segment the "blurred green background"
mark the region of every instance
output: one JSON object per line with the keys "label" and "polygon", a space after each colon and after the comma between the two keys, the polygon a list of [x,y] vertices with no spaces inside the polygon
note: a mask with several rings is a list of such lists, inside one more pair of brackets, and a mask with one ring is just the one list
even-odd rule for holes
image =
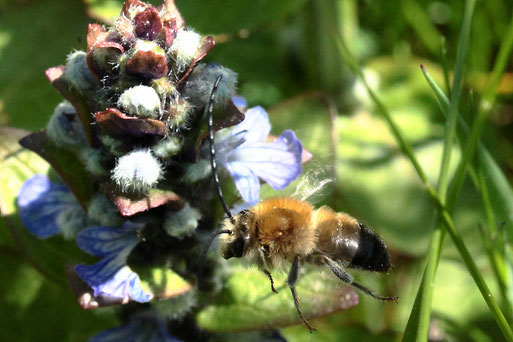
{"label": "blurred green background", "polygon": [[[207,58],[233,69],[239,76],[239,93],[247,99],[250,106],[261,105],[268,109],[275,134],[289,128],[295,131],[315,158],[304,168],[335,179],[321,195],[315,197],[315,205],[328,204],[338,211],[347,212],[375,230],[387,242],[395,268],[386,276],[354,271],[360,282],[383,294],[399,296],[399,304],[382,303],[362,295],[357,307],[311,322],[319,330],[311,336],[302,325],[285,328],[281,334],[290,341],[398,340],[402,337],[419,286],[434,220],[435,209],[411,165],[402,155],[397,143],[362,84],[351,71],[337,49],[334,38],[340,32],[349,50],[359,61],[367,79],[389,110],[410,143],[431,184],[436,184],[441,160],[445,119],[435,98],[419,67],[422,63],[444,91],[453,73],[459,34],[463,19],[464,1],[390,0],[288,0],[222,1],[176,0],[177,4],[188,25],[200,33],[214,35],[218,44]],[[68,253],[77,253],[75,248],[56,238],[47,246],[14,228],[19,225],[12,200],[25,175],[46,170],[47,165],[19,152],[14,131],[2,129],[0,134],[3,180],[0,207],[5,220],[0,221],[0,341],[81,341],[118,322],[113,308],[84,312],[75,302],[60,266]],[[44,69],[63,64],[68,52],[85,49],[87,23],[115,16],[123,2],[111,0],[0,0],[0,125],[33,131],[43,128],[61,98],[44,76]],[[496,341],[504,338],[449,238],[445,242],[435,283],[429,335],[431,340],[458,340]],[[477,1],[471,29],[460,110],[461,116],[471,123],[513,12],[513,4],[507,0]],[[452,217],[482,274],[502,307],[497,285],[479,228],[486,222],[480,191],[467,178]],[[513,116],[512,98],[513,78],[510,62],[498,89],[496,103],[481,140],[510,179],[513,168],[512,128]],[[37,254],[56,260],[53,268],[43,269],[37,265]],[[6,172],[17,172],[20,181],[5,186]],[[511,221],[509,216],[496,216],[498,224]],[[264,188],[264,196],[276,195],[270,188]],[[453,157],[451,169],[455,169],[458,158]],[[454,156],[460,156],[459,148],[454,146]],[[292,185],[284,194],[294,192]]]}

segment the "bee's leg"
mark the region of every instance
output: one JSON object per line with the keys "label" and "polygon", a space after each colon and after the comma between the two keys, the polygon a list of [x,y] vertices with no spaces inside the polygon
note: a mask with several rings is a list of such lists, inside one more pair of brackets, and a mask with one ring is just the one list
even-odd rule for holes
{"label": "bee's leg", "polygon": [[274,282],[271,274],[268,270],[267,265],[265,258],[264,250],[261,247],[259,250],[259,259],[260,257],[259,264],[260,268],[264,274],[266,274],[269,279],[271,283],[271,290],[275,293],[279,293],[275,290],[274,286]]}
{"label": "bee's leg", "polygon": [[311,334],[315,329],[308,322],[303,316],[300,307],[300,301],[295,288],[295,284],[298,278],[299,268],[299,258],[300,257],[296,256],[293,262],[289,273],[287,282],[290,288],[298,314],[301,319],[306,326],[310,331]]}
{"label": "bee's leg", "polygon": [[263,271],[264,275],[265,273],[269,279],[271,283],[271,288],[272,292],[277,293],[278,293],[274,287],[274,282],[271,274],[268,270],[264,269]]}
{"label": "bee's leg", "polygon": [[386,297],[375,295],[372,291],[361,285],[355,282],[353,277],[348,273],[340,267],[340,265],[330,258],[324,255],[323,257],[327,265],[330,269],[339,279],[348,284],[360,290],[370,296],[377,299],[385,301],[392,301],[397,302],[398,297]]}

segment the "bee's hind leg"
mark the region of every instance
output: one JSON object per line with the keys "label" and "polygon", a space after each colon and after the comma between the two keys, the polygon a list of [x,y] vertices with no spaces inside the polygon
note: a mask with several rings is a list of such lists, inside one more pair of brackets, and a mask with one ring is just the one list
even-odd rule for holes
{"label": "bee's hind leg", "polygon": [[353,277],[348,273],[340,267],[340,265],[330,258],[325,255],[323,257],[327,265],[330,269],[339,279],[348,284],[360,290],[370,296],[377,299],[385,301],[392,301],[397,302],[398,297],[386,297],[375,295],[372,291],[365,287],[355,282]]}
{"label": "bee's hind leg", "polygon": [[306,326],[310,331],[311,334],[315,330],[304,317],[301,311],[300,306],[300,301],[295,288],[295,283],[297,282],[299,270],[299,258],[300,257],[296,256],[293,262],[289,273],[287,282],[290,288],[298,314],[301,319]]}

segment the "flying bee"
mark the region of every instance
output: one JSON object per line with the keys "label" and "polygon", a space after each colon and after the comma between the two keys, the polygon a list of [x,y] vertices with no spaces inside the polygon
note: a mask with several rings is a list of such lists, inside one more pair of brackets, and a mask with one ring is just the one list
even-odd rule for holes
{"label": "flying bee", "polygon": [[215,82],[208,107],[207,107],[212,170],[218,196],[227,215],[222,228],[212,235],[204,252],[204,256],[215,237],[222,235],[223,255],[225,259],[236,258],[244,258],[258,267],[269,278],[272,292],[276,292],[271,271],[291,264],[287,280],[299,317],[310,331],[315,330],[304,317],[300,308],[299,299],[295,286],[301,265],[310,264],[327,266],[340,280],[375,298],[385,301],[396,301],[398,297],[385,297],[377,295],[367,288],[354,281],[354,278],[343,268],[354,268],[384,273],[390,269],[390,258],[385,243],[371,230],[347,214],[335,212],[325,205],[316,210],[310,203],[290,197],[280,197],[263,200],[250,209],[242,211],[236,215],[232,215],[223,198],[216,170],[212,109],[215,93],[221,77],[220,75]]}

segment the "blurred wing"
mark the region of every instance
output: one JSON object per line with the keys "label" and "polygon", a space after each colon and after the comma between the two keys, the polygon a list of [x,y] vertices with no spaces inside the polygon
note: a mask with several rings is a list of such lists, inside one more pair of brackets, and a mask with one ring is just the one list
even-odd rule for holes
{"label": "blurred wing", "polygon": [[335,171],[333,166],[319,166],[312,168],[300,177],[296,190],[291,196],[300,200],[309,202],[313,204],[320,201],[330,193],[333,189],[333,184],[335,181]]}

